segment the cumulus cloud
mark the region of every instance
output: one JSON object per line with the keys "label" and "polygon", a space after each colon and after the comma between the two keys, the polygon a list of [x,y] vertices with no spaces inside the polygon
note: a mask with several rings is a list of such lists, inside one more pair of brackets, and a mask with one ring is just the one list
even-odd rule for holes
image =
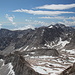
{"label": "cumulus cloud", "polygon": [[46,11],[36,10],[38,11],[24,9],[17,9],[19,10],[14,10],[11,12],[23,12],[36,15],[55,15],[66,14],[71,13],[75,13],[75,12],[62,11]]}
{"label": "cumulus cloud", "polygon": [[45,9],[58,10],[63,10],[73,8],[75,7],[75,4],[53,4],[49,5],[45,5],[34,8],[37,9]]}
{"label": "cumulus cloud", "polygon": [[5,16],[14,26],[16,24],[13,19],[16,17],[14,16],[9,16],[7,13]]}

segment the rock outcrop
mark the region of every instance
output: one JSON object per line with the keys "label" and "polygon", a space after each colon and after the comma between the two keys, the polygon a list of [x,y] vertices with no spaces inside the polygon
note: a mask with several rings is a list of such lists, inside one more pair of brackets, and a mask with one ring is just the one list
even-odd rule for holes
{"label": "rock outcrop", "polygon": [[75,64],[74,62],[73,66],[68,67],[67,69],[63,71],[60,75],[75,75]]}
{"label": "rock outcrop", "polygon": [[12,63],[13,69],[15,73],[15,75],[42,75],[34,71],[31,67],[31,66],[21,55],[17,54],[10,54],[4,58],[5,62],[5,64]]}

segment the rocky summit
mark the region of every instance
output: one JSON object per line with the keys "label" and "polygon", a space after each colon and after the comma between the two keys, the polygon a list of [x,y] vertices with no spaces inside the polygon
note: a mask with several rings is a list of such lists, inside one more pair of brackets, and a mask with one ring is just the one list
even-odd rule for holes
{"label": "rocky summit", "polygon": [[[56,25],[44,26],[41,27],[33,29],[21,30],[16,30],[14,31],[6,29],[0,29],[0,75],[74,75],[74,70],[75,72],[74,66],[73,64],[75,61],[75,30],[73,27],[66,26],[62,24],[54,24]],[[71,66],[72,64],[73,66]]]}

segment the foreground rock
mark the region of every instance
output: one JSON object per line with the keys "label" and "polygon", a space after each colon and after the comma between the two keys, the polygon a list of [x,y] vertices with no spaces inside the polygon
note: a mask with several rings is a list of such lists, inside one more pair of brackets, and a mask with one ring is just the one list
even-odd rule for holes
{"label": "foreground rock", "polygon": [[75,64],[74,62],[73,66],[71,66],[62,72],[60,75],[75,75]]}
{"label": "foreground rock", "polygon": [[[42,75],[36,72],[32,69],[30,64],[20,55],[16,54],[10,54],[4,58],[5,62],[4,66],[2,66],[2,68],[0,70],[0,74],[3,75]],[[12,65],[12,68],[8,67]],[[13,69],[11,71],[11,73],[10,71],[9,73],[10,69]],[[12,73],[11,74],[12,71],[14,72]]]}

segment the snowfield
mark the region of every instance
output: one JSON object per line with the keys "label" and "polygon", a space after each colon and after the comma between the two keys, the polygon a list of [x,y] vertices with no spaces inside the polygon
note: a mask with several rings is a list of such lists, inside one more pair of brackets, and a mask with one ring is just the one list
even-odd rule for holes
{"label": "snowfield", "polygon": [[72,53],[72,50],[68,50],[62,49],[61,51],[61,55],[57,57],[49,56],[30,56],[32,57],[28,56],[25,56],[27,61],[31,64],[33,69],[37,72],[42,73],[40,74],[51,75],[58,75],[64,70],[74,63],[75,61],[75,53],[74,49]]}

